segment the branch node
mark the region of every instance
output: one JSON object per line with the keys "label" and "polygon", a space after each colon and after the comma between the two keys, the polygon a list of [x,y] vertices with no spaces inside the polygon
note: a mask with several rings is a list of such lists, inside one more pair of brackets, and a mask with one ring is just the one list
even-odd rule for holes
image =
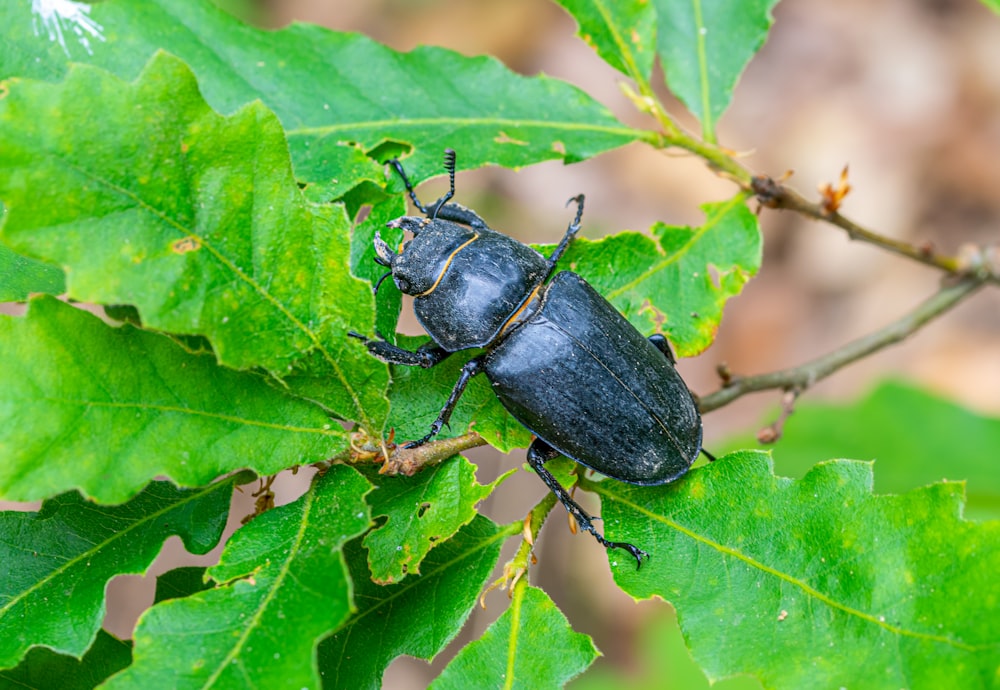
{"label": "branch node", "polygon": [[804,389],[795,387],[786,390],[781,400],[781,411],[778,418],[768,426],[761,429],[757,435],[758,442],[762,444],[772,444],[781,438],[784,424],[790,415],[794,413],[794,408],[796,400],[799,395]]}
{"label": "branch node", "polygon": [[733,374],[729,367],[728,363],[724,361],[717,363],[716,371],[720,379],[722,386],[725,387],[730,385],[736,381],[738,377]]}

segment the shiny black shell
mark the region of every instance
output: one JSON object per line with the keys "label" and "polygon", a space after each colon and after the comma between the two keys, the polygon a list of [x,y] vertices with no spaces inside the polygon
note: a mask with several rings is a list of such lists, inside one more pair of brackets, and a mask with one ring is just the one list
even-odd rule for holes
{"label": "shiny black shell", "polygon": [[703,434],[700,415],[691,393],[667,357],[635,329],[612,305],[574,272],[561,272],[543,289],[540,306],[527,319],[507,332],[486,356],[485,372],[503,406],[522,424],[563,455],[612,478],[639,485],[667,483],[685,473],[699,454]]}
{"label": "shiny black shell", "polygon": [[492,342],[506,323],[544,279],[548,271],[548,262],[539,252],[505,235],[487,228],[474,228],[441,219],[404,218],[397,222],[400,227],[411,230],[419,223],[418,233],[392,262],[393,279],[403,292],[414,295],[414,309],[419,321],[435,342],[449,351],[486,346]]}

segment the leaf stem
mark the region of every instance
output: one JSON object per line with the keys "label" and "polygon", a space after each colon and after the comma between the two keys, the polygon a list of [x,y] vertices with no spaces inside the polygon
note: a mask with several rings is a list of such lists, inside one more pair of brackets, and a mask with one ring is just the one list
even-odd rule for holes
{"label": "leaf stem", "polygon": [[975,277],[967,277],[945,286],[905,316],[864,337],[858,339],[826,355],[799,366],[756,376],[742,377],[728,377],[721,389],[699,399],[699,407],[702,413],[717,409],[748,393],[777,388],[795,391],[799,393],[848,364],[901,341],[933,319],[951,308],[983,285],[983,280]]}

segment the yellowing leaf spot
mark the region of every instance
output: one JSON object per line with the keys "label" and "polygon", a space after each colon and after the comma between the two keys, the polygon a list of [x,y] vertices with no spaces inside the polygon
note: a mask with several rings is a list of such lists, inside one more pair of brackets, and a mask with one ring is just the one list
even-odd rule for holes
{"label": "yellowing leaf spot", "polygon": [[665,326],[668,320],[665,312],[655,307],[649,299],[645,299],[639,309],[638,313],[640,314],[649,313],[651,318],[654,322],[657,333],[662,333]]}
{"label": "yellowing leaf spot", "polygon": [[690,496],[696,499],[701,499],[705,497],[706,492],[704,483],[697,478],[691,477],[689,479],[686,487]]}
{"label": "yellowing leaf spot", "polygon": [[641,42],[641,38],[638,32],[634,28],[631,32],[630,39],[634,45],[639,46]]}
{"label": "yellowing leaf spot", "polygon": [[187,237],[172,244],[172,249],[175,253],[182,254],[201,249],[201,244],[199,238]]}
{"label": "yellowing leaf spot", "polygon": [[518,140],[514,139],[508,136],[505,132],[501,131],[498,136],[494,138],[495,143],[502,144],[512,144],[524,146],[528,145],[528,141]]}
{"label": "yellowing leaf spot", "polygon": [[562,156],[566,156],[566,148],[563,142],[557,140],[553,142],[551,146],[552,150],[561,155]]}
{"label": "yellowing leaf spot", "polygon": [[9,93],[9,81],[5,80],[0,83],[0,99],[5,98]]}

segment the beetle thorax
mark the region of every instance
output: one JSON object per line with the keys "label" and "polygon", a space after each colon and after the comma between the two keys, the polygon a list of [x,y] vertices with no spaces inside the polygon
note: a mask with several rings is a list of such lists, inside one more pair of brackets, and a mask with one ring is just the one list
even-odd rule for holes
{"label": "beetle thorax", "polygon": [[548,268],[548,261],[536,251],[500,233],[487,229],[475,229],[447,221],[433,220],[425,223],[392,262],[393,279],[401,290],[415,297],[414,308],[419,321],[435,341],[449,351],[490,345],[509,319],[519,310],[545,278]]}

